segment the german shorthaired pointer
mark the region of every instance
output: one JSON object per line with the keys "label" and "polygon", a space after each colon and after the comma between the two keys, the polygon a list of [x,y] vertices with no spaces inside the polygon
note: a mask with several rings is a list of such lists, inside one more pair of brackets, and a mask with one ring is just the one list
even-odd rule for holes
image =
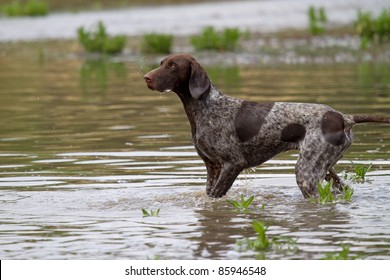
{"label": "german shorthaired pointer", "polygon": [[316,186],[319,181],[333,179],[333,189],[338,192],[344,184],[332,168],[352,142],[352,133],[351,129],[356,123],[369,122],[377,122],[390,123],[390,118],[381,116],[359,115],[345,115],[328,106],[320,104],[278,102],[259,103],[232,98],[219,92],[212,84],[205,71],[191,55],[172,55],[162,60],[159,67],[147,73],[144,78],[149,89],[164,92],[174,91],[181,100],[190,123],[192,132],[192,139],[197,152],[204,162],[207,169],[207,184],[206,191],[208,196],[217,198],[225,195],[242,170],[259,165],[286,150],[299,149],[299,155],[295,170],[297,183],[304,197],[316,196],[317,192]]}

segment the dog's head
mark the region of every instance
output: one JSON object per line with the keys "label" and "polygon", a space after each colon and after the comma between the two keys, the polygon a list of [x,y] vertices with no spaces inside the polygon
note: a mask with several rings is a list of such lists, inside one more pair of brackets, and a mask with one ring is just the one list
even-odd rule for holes
{"label": "dog's head", "polygon": [[145,74],[144,79],[149,89],[164,92],[172,91],[178,93],[176,94],[184,95],[189,93],[193,98],[198,99],[202,94],[210,92],[211,82],[203,68],[200,65],[191,55],[180,54],[182,55],[171,55],[162,60],[159,67]]}

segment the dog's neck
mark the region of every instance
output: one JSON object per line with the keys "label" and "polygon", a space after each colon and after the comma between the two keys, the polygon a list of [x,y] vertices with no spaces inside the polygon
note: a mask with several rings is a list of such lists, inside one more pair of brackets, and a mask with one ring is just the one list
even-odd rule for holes
{"label": "dog's neck", "polygon": [[209,90],[205,93],[201,95],[198,99],[193,98],[190,93],[188,88],[180,91],[176,92],[181,100],[188,119],[191,125],[192,135],[195,135],[196,131],[196,126],[195,119],[196,115],[203,111],[208,110],[209,104],[222,97],[223,96],[212,84]]}
{"label": "dog's neck", "polygon": [[209,92],[204,94],[201,98],[202,98],[206,106],[206,108],[209,104],[209,103],[214,101],[215,100],[219,99],[222,95],[212,84],[209,91]]}

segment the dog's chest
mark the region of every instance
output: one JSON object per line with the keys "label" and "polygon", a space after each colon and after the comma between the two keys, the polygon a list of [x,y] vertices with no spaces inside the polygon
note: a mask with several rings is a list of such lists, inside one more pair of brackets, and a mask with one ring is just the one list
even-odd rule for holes
{"label": "dog's chest", "polygon": [[193,137],[193,141],[197,148],[203,153],[212,157],[225,154],[230,150],[232,146],[238,145],[238,141],[234,125],[234,120],[240,105],[240,101],[226,96],[218,95],[206,100],[203,106],[196,111],[194,115],[195,124],[196,128]]}
{"label": "dog's chest", "polygon": [[234,119],[236,114],[237,108],[234,106],[218,106],[211,109],[205,110],[197,117],[196,124],[196,130],[195,139],[198,141],[210,143],[210,145],[223,142],[231,141],[235,138]]}

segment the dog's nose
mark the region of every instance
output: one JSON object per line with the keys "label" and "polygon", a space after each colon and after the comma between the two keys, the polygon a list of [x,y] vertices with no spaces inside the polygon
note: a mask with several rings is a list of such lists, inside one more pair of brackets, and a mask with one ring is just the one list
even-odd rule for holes
{"label": "dog's nose", "polygon": [[147,81],[147,83],[152,81],[152,77],[151,77],[150,73],[148,73],[144,75],[144,79],[146,83]]}

